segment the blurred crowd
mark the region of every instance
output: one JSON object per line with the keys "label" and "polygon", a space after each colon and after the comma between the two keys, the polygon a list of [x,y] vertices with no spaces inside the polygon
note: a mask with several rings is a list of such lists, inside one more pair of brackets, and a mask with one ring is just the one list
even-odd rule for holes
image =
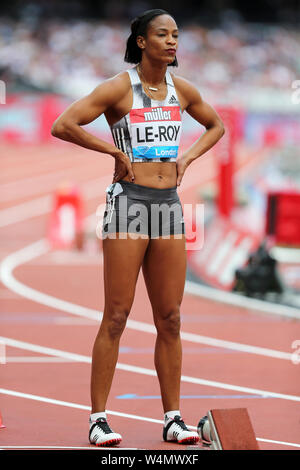
{"label": "blurred crowd", "polygon": [[[50,19],[41,23],[0,18],[0,75],[12,86],[15,80],[19,80],[38,89],[56,91],[76,97],[92,90],[95,85],[131,66],[123,61],[127,38],[130,32],[130,24],[124,24],[120,22],[77,20],[64,21],[56,19]],[[178,55],[179,68],[173,71],[190,80],[201,89],[211,89],[218,95],[229,89],[238,94],[245,93],[249,88],[261,89],[290,90],[292,82],[300,78],[300,31],[273,25],[250,24],[234,21],[225,26],[211,29],[191,23],[180,28]]]}

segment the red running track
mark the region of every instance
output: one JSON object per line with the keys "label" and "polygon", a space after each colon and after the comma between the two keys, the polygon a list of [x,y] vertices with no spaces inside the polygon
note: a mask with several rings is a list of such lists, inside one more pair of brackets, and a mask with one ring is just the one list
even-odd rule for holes
{"label": "red running track", "polygon": [[[62,180],[78,182],[84,196],[86,217],[95,213],[98,205],[104,203],[104,190],[111,181],[113,165],[109,158],[68,144],[60,144],[40,147],[2,147],[2,163],[0,224],[2,275],[0,288],[2,353],[6,354],[6,364],[0,364],[1,371],[0,410],[5,428],[0,429],[0,448],[92,448],[88,442],[89,391],[91,350],[100,321],[103,304],[102,256],[96,237],[88,238],[83,252],[65,252],[51,250],[45,241],[54,190]],[[183,365],[181,411],[187,424],[194,428],[207,411],[214,408],[247,407],[261,449],[300,450],[299,400],[300,382],[299,365],[292,363],[292,343],[300,337],[299,321],[253,310],[248,306],[236,306],[186,293],[181,308],[182,319]],[[108,413],[112,428],[124,435],[119,449],[185,449],[189,447],[164,442],[162,438],[162,423],[163,413],[153,358],[155,336],[150,305],[143,279],[140,274],[132,311],[121,342],[118,364],[108,404]],[[214,159],[209,154],[188,169],[179,192],[182,203],[196,202],[199,189],[214,178]],[[242,173],[258,161],[253,154],[241,150],[235,171]],[[95,232],[96,217],[91,220],[90,231]]]}

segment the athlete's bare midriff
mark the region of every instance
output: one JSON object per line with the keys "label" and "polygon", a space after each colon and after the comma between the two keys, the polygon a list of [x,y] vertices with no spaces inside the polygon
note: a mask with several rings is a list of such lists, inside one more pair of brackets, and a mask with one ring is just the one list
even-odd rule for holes
{"label": "athlete's bare midriff", "polygon": [[[134,163],[133,161],[132,166],[135,177],[134,183],[150,187],[159,188],[168,188],[176,186],[177,171],[176,168],[176,162],[156,162]],[[127,176],[122,179],[131,182],[129,177]]]}

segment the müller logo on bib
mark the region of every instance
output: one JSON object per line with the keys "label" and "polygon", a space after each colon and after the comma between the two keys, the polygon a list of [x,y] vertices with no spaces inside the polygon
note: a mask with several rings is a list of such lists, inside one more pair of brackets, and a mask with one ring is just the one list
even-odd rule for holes
{"label": "m\u00fcller logo on bib", "polygon": [[151,108],[133,109],[130,112],[130,120],[132,124],[139,123],[155,121],[181,121],[180,108],[179,106],[172,106],[168,107],[164,106],[164,107]]}

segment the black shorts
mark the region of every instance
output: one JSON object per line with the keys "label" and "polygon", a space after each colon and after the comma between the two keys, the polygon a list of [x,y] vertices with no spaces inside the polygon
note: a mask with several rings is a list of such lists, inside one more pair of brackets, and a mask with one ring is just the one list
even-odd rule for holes
{"label": "black shorts", "polygon": [[182,206],[178,195],[176,186],[163,189],[144,186],[122,180],[112,184],[106,189],[106,204],[102,229],[102,238],[107,238],[110,234],[121,233],[132,234],[134,239],[142,235],[152,238],[162,237],[167,238],[171,235],[179,235],[175,238],[180,238],[185,232]]}

